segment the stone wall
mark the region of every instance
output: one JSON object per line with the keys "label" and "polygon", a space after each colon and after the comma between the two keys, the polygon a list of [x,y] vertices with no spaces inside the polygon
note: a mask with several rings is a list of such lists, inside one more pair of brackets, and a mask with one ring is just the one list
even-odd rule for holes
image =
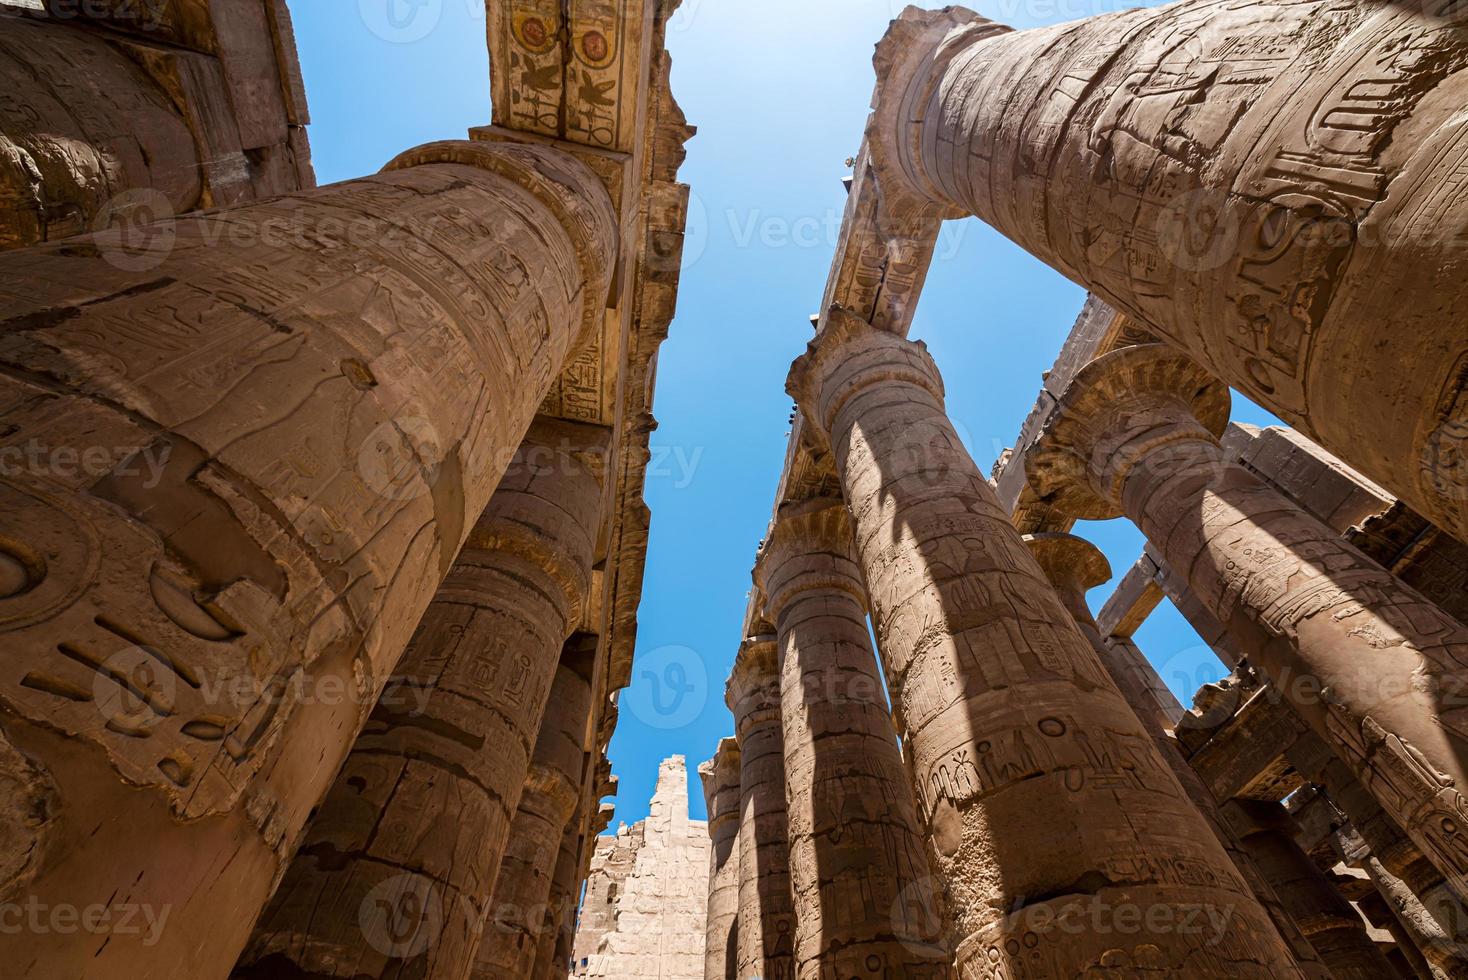
{"label": "stone wall", "polygon": [[709,840],[706,822],[688,819],[688,776],[684,756],[674,756],[662,762],[649,818],[630,827],[622,825],[615,836],[598,839],[577,935],[572,976],[664,980],[701,980],[704,974],[704,941]]}

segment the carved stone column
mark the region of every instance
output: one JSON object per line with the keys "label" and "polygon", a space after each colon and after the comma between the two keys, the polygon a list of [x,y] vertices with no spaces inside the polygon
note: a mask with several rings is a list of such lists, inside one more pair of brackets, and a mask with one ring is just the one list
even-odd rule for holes
{"label": "carved stone column", "polygon": [[501,980],[508,977],[530,977],[546,915],[555,866],[564,834],[579,799],[592,698],[591,685],[583,665],[563,662],[557,671],[517,812],[511,826],[508,845],[497,875],[483,935],[469,975],[474,980]]}
{"label": "carved stone column", "polygon": [[739,898],[737,967],[739,980],[793,980],[796,921],[790,875],[780,681],[775,636],[749,638],[740,649],[729,683],[726,699],[734,716],[740,756]]}
{"label": "carved stone column", "polygon": [[1460,247],[1468,218],[1468,141],[1460,111],[1468,101],[1468,48],[1461,42],[1468,15],[1456,0],[1412,4],[1205,0],[1125,12],[1016,33],[961,11],[907,11],[878,50],[882,82],[870,141],[882,178],[960,213],[977,215],[1035,255],[1133,317],[1462,539],[1468,541],[1468,340],[1459,311],[1468,306],[1468,250]]}
{"label": "carved stone column", "polygon": [[[1288,952],[1048,583],[963,446],[944,412],[941,379],[925,348],[838,310],[793,370],[790,385],[812,427],[827,435],[854,525],[888,681],[930,842],[932,867],[948,885],[961,973],[986,977],[1017,974],[1076,977],[1094,969],[1180,971],[1199,977],[1296,975]],[[1227,908],[1226,924],[1210,936],[1181,926],[1179,918]],[[1151,925],[1136,932],[1118,931],[1109,917],[1153,909]]]}
{"label": "carved stone column", "polygon": [[737,963],[737,935],[734,931],[739,915],[740,854],[739,847],[741,785],[741,761],[737,739],[727,738],[721,741],[715,757],[698,769],[704,788],[711,842],[704,980],[736,980]]}
{"label": "carved stone column", "polygon": [[198,149],[187,123],[157,81],[100,33],[83,30],[55,19],[41,22],[0,13],[0,89],[7,94],[0,106],[0,250],[85,233],[110,208],[122,219],[129,207],[148,206],[174,215],[198,206],[203,186]]}
{"label": "carved stone column", "polygon": [[[467,976],[565,641],[579,621],[587,595],[601,499],[600,455],[576,453],[555,438],[565,427],[537,424],[478,523],[427,611],[394,676],[312,822],[304,843],[252,939],[239,977],[307,976],[352,978],[397,977],[407,970],[424,979]],[[410,941],[390,936],[392,924],[362,912],[390,892],[431,912]]]}
{"label": "carved stone column", "polygon": [[1254,862],[1336,980],[1370,980],[1392,976],[1393,968],[1366,931],[1362,918],[1294,839],[1289,815],[1279,803],[1255,800],[1231,800],[1222,811]]}
{"label": "carved stone column", "polygon": [[867,625],[865,584],[854,554],[851,524],[841,500],[817,499],[781,510],[756,565],[755,578],[765,601],[765,617],[777,627],[784,740],[790,871],[796,910],[795,973],[798,978],[949,978],[951,961],[939,917],[931,913],[934,889],[910,784],[896,740]]}
{"label": "carved stone column", "polygon": [[1186,794],[1226,852],[1290,950],[1304,975],[1319,980],[1331,980],[1332,975],[1304,934],[1293,909],[1277,894],[1206,786],[1185,757],[1171,732],[1176,720],[1176,703],[1150,664],[1130,640],[1116,636],[1104,641],[1086,599],[1087,592],[1112,578],[1109,561],[1091,542],[1069,533],[1043,533],[1024,536],[1024,540],[1084,636],[1149,734]]}
{"label": "carved stone column", "polygon": [[590,801],[584,780],[582,793],[564,832],[554,865],[544,919],[544,928],[540,937],[529,980],[565,980],[570,964],[570,946],[574,933],[582,881],[581,866],[582,849],[590,816],[586,811]]}
{"label": "carved stone column", "polygon": [[585,166],[549,146],[447,143],[411,150],[380,175],[237,209],[189,216],[125,242],[97,235],[0,254],[0,432],[25,458],[8,453],[0,484],[0,641],[7,652],[0,673],[0,734],[34,762],[11,770],[26,812],[45,813],[0,844],[11,899],[83,908],[100,900],[171,910],[157,941],[114,933],[104,945],[83,934],[0,935],[0,955],[38,977],[225,976],[289,859],[307,815],[325,793],[433,595],[508,465],[552,379],[602,312],[618,245],[607,192]]}
{"label": "carved stone column", "polygon": [[1468,866],[1468,800],[1458,788],[1467,785],[1468,629],[1340,539],[1336,534],[1225,456],[1217,441],[1228,415],[1228,390],[1193,362],[1161,344],[1119,349],[1084,368],[1062,398],[1056,416],[1027,460],[1029,478],[1043,498],[1063,511],[1087,519],[1128,515],[1203,604],[1218,618],[1307,723],[1353,770],[1365,786],[1461,893]]}

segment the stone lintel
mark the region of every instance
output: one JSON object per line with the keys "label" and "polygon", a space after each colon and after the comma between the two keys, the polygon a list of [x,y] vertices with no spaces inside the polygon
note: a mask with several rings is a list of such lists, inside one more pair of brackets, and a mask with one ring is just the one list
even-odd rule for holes
{"label": "stone lintel", "polygon": [[1165,597],[1158,580],[1159,569],[1155,561],[1145,553],[1123,576],[1097,616],[1098,628],[1103,636],[1132,637]]}
{"label": "stone lintel", "polygon": [[[1237,798],[1278,801],[1300,786],[1301,780],[1284,755],[1307,728],[1268,686],[1255,690],[1234,714],[1227,714],[1228,699],[1195,709],[1178,725],[1179,743],[1188,749],[1189,760],[1219,803]],[[1195,737],[1199,727],[1208,727],[1208,721],[1222,710],[1224,719],[1200,745]]]}

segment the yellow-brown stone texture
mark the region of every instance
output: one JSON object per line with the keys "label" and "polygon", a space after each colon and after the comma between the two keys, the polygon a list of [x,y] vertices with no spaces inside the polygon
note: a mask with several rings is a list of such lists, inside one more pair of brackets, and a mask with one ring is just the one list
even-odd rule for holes
{"label": "yellow-brown stone texture", "polygon": [[[107,446],[80,466],[0,468],[0,907],[166,909],[150,931],[0,930],[0,976],[22,980],[1174,980],[1455,980],[1468,974],[1468,6],[1460,0],[1192,0],[1017,32],[958,7],[902,10],[876,48],[873,110],[855,155],[842,224],[811,336],[790,341],[791,433],[725,691],[732,727],[699,769],[708,821],[691,821],[685,757],[663,761],[648,819],[612,833],[610,742],[633,668],[651,514],[643,500],[658,352],[675,312],[690,190],[676,180],[692,130],[673,96],[666,34],[679,0],[491,0],[486,6],[492,118],[400,153],[381,171],[318,188],[310,163],[307,102],[286,0],[155,0],[141,31],[137,0],[87,0],[85,18],[60,15],[67,0],[0,1],[0,452]],[[940,365],[911,330],[943,222],[976,216],[1088,291],[1089,298],[1013,444],[986,480],[949,419]],[[1179,704],[1138,631],[1166,598],[1231,673]],[[1087,596],[1114,576],[1076,522],[1121,518],[1147,542],[1096,609]],[[1231,388],[1294,428],[1230,425]]]}
{"label": "yellow-brown stone texture", "polygon": [[685,758],[678,755],[662,761],[648,819],[619,829],[615,837],[600,837],[593,860],[571,975],[619,980],[701,980],[705,973],[706,882],[711,848],[709,823],[688,819],[689,779]]}

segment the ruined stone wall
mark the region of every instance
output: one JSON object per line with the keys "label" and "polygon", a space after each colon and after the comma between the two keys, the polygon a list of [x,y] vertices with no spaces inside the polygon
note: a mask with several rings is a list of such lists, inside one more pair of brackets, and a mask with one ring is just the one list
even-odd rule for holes
{"label": "ruined stone wall", "polygon": [[576,942],[573,976],[614,978],[618,980],[702,980],[704,973],[704,946],[709,840],[706,822],[689,820],[686,762],[683,756],[673,756],[662,763],[649,818],[630,827],[622,826],[614,838],[601,838],[597,843]]}

